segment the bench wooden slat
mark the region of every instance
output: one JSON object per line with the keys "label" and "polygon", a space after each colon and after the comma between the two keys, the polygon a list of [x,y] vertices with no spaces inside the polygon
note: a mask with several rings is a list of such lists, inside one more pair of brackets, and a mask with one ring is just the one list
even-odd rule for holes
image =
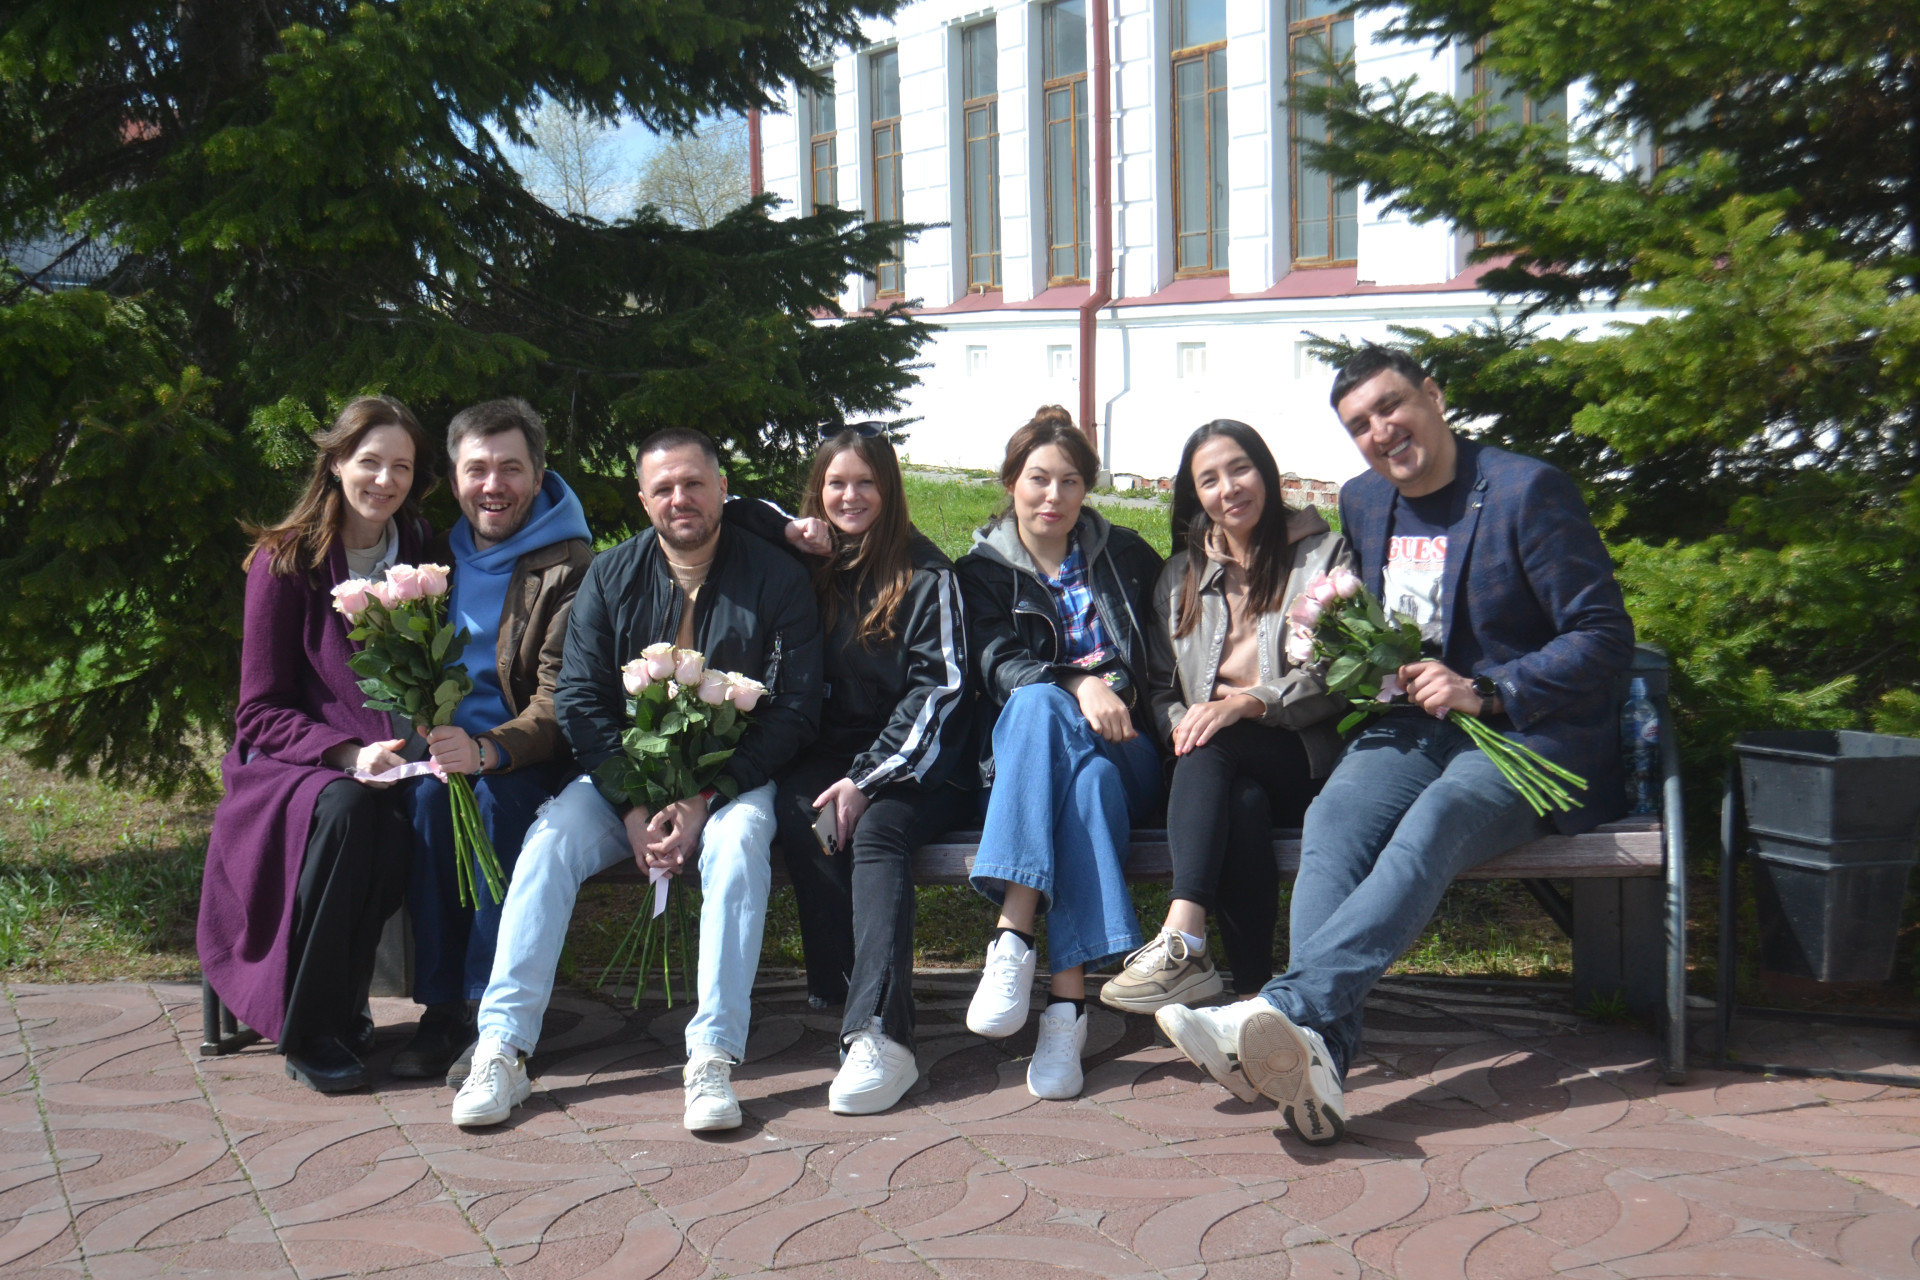
{"label": "bench wooden slat", "polygon": [[[1654,818],[1629,818],[1577,836],[1548,835],[1501,855],[1462,875],[1468,879],[1558,879],[1656,877],[1664,872],[1662,825]],[[928,844],[914,854],[913,873],[915,884],[965,884],[978,846],[971,833],[955,833],[962,836]],[[1172,876],[1169,852],[1163,830],[1137,830],[1126,870],[1128,880],[1139,882],[1165,882]],[[1300,854],[1299,831],[1281,831],[1273,844],[1285,876],[1297,874]],[[644,878],[630,861],[594,876],[593,883],[644,883]],[[774,858],[774,882],[785,883],[783,859]]]}

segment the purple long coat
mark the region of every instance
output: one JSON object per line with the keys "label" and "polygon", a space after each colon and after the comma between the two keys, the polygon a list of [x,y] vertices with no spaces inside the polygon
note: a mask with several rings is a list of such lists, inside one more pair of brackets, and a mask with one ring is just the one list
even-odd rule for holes
{"label": "purple long coat", "polygon": [[[354,649],[345,620],[332,606],[331,588],[347,576],[344,548],[337,540],[324,572],[274,576],[267,553],[254,558],[246,588],[240,690],[234,747],[221,764],[225,793],[214,816],[202,886],[196,943],[203,972],[227,1007],[246,1025],[278,1041],[286,1012],[293,907],[314,808],[321,790],[344,775],[321,764],[324,753],[343,743],[369,743],[392,738],[386,714],[368,710],[346,659]],[[397,563],[416,563],[427,531],[401,524]]]}

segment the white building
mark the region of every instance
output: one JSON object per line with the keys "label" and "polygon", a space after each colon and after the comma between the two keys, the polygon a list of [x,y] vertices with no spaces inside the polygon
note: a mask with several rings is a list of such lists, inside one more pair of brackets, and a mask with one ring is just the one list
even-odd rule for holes
{"label": "white building", "polygon": [[[1496,307],[1465,263],[1472,239],[1441,223],[1418,225],[1338,189],[1304,162],[1296,141],[1316,123],[1288,118],[1288,78],[1314,74],[1316,48],[1351,57],[1364,81],[1407,79],[1469,96],[1485,87],[1466,50],[1381,40],[1386,15],[1343,15],[1340,0],[1111,0],[1113,304],[1098,310],[1095,402],[1100,451],[1113,472],[1169,476],[1186,433],[1212,417],[1241,418],[1264,433],[1285,471],[1338,482],[1362,465],[1326,405],[1332,372],[1307,356],[1307,335],[1385,338],[1394,323],[1446,329],[1493,316]],[[915,463],[997,467],[1006,436],[1044,402],[1080,406],[1078,306],[1089,297],[1091,235],[1088,0],[916,0],[831,65],[832,95],[789,91],[785,111],[762,120],[763,183],[795,213],[828,203],[936,227],[903,246],[901,260],[847,284],[849,308],[904,299],[939,329],[909,403],[908,457]],[[1567,114],[1565,97],[1537,104],[1508,93],[1506,110],[1535,119]],[[1630,318],[1590,315],[1559,326]]]}

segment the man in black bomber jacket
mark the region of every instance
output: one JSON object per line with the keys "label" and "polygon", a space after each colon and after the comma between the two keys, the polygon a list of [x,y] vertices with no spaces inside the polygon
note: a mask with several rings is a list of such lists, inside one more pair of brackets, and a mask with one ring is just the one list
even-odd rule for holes
{"label": "man in black bomber jacket", "polygon": [[[583,773],[544,812],[527,836],[503,910],[494,969],[478,1015],[479,1037],[471,1073],[452,1107],[456,1125],[500,1124],[531,1091],[523,1060],[536,1043],[579,884],[630,856],[644,869],[676,872],[697,855],[702,891],[696,1013],[686,1029],[685,1124],[689,1130],[733,1129],[741,1123],[729,1071],[743,1056],[770,884],[770,848],[776,829],[772,776],[813,740],[819,724],[822,646],[817,610],[807,575],[789,556],[750,533],[722,525],[726,485],[712,441],[696,431],[674,428],[650,436],[639,451],[640,496],[654,528],[595,558],[575,599],[553,705]],[[655,813],[602,796],[592,772],[617,751],[628,722],[621,668],[649,646],[662,643],[704,654],[707,666],[757,679],[768,687],[724,772],[738,788],[737,800],[715,793],[686,798]]]}

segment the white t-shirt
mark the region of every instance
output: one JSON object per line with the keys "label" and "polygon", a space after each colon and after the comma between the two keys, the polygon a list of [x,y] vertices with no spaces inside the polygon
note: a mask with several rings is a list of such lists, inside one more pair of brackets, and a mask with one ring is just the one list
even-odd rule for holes
{"label": "white t-shirt", "polygon": [[1447,530],[1459,514],[1460,485],[1455,481],[1435,493],[1412,499],[1402,496],[1395,501],[1383,582],[1382,603],[1389,614],[1405,615],[1418,625],[1426,649],[1437,654],[1444,638],[1443,593],[1448,544]]}

